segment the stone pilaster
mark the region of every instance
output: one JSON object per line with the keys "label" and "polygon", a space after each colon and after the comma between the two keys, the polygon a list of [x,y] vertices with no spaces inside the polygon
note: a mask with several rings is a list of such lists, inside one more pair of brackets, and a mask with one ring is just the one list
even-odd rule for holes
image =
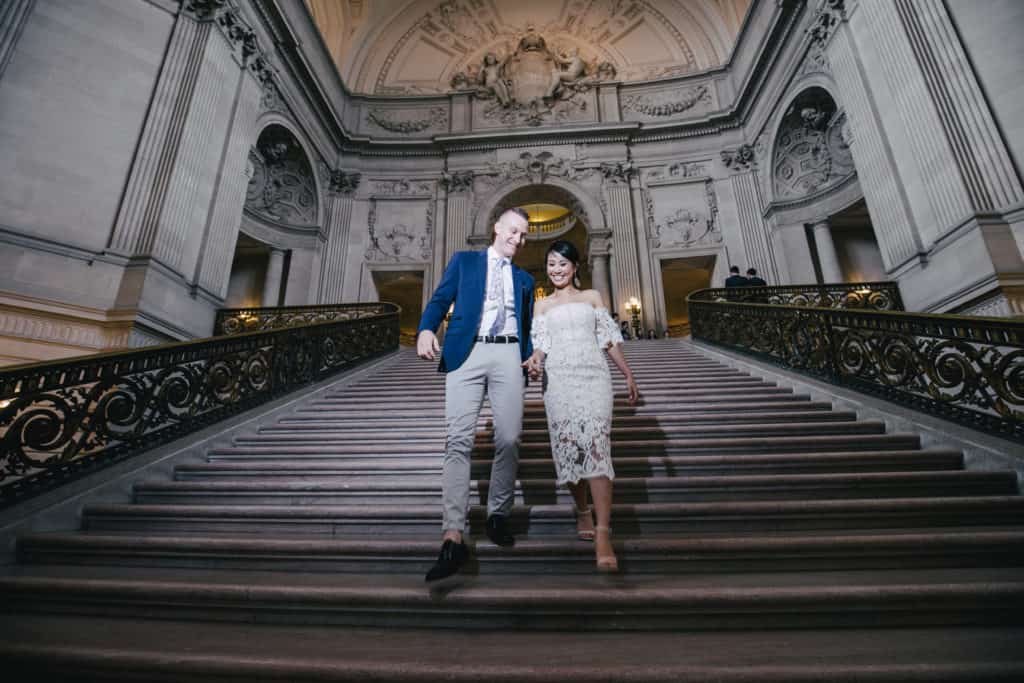
{"label": "stone pilaster", "polygon": [[[455,252],[469,248],[468,240],[472,230],[472,191],[474,176],[472,171],[444,173],[441,183],[447,193],[445,232],[445,259],[441,269],[448,263]],[[439,280],[441,273],[437,273],[435,279]]]}
{"label": "stone pilaster", "polygon": [[749,145],[742,145],[739,149],[723,151],[722,156],[723,162],[731,172],[730,178],[738,216],[741,235],[748,264],[757,269],[758,273],[771,284],[780,284],[782,281],[772,241],[770,225],[765,221],[762,209],[764,205],[760,184],[756,176],[756,170],[753,148]]}
{"label": "stone pilaster", "polygon": [[610,273],[609,235],[605,233],[601,234],[591,233],[589,246],[592,287],[599,292],[611,311],[617,311],[616,302],[613,291]]}
{"label": "stone pilaster", "polygon": [[339,170],[332,171],[327,195],[325,223],[327,234],[327,243],[321,266],[321,283],[319,297],[319,302],[325,304],[342,303],[345,266],[347,255],[354,196],[362,178],[359,173],[349,173]]}
{"label": "stone pilaster", "polygon": [[0,6],[0,79],[14,51],[15,46],[23,30],[25,23],[35,4],[35,0],[5,0]]}
{"label": "stone pilaster", "polygon": [[848,143],[858,171],[858,176],[870,210],[873,225],[885,268],[890,272],[923,252],[916,221],[911,211],[903,185],[893,180],[900,177],[890,146],[883,134],[881,115],[869,91],[863,66],[858,56],[851,32],[838,14],[831,14],[839,29],[827,44],[827,53],[842,103],[848,114]]}
{"label": "stone pilaster", "polygon": [[[621,172],[615,169],[609,169],[605,176],[602,190],[606,213],[607,224],[612,234],[612,251],[611,264],[614,294],[618,298],[610,304],[624,320],[629,318],[624,303],[634,296],[643,302],[637,244],[637,232],[631,196],[630,177],[634,177],[636,171],[621,164]],[[642,312],[647,315],[648,310]]]}

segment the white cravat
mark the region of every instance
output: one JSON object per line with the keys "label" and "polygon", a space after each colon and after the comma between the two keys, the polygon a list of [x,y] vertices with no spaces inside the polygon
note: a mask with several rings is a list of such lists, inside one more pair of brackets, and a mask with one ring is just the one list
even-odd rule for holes
{"label": "white cravat", "polygon": [[[515,313],[512,271],[510,259],[499,254],[492,246],[487,249],[487,261],[488,267],[486,283],[484,307],[478,334],[484,336],[493,334],[502,335],[516,335],[518,331]],[[504,308],[505,318],[504,323],[500,330],[491,332],[497,320],[500,306]]]}

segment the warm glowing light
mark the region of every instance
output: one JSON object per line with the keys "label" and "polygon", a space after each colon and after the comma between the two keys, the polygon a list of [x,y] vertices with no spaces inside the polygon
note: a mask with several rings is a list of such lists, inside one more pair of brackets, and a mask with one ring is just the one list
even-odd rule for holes
{"label": "warm glowing light", "polygon": [[639,312],[641,309],[641,304],[639,300],[635,297],[631,297],[626,303],[626,309],[635,312]]}
{"label": "warm glowing light", "polygon": [[12,402],[12,400],[0,400],[0,409],[3,409],[9,406]]}

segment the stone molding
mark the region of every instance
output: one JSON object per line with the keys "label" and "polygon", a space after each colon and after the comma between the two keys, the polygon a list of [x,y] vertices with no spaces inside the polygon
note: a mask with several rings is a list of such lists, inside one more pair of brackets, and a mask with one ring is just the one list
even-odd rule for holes
{"label": "stone molding", "polygon": [[411,135],[433,129],[447,130],[449,120],[447,107],[431,107],[427,112],[400,110],[385,108],[367,108],[365,119],[367,123],[388,132],[404,135]]}
{"label": "stone molding", "polygon": [[651,118],[663,118],[676,116],[697,108],[704,110],[713,106],[713,101],[710,84],[704,83],[679,90],[668,91],[655,94],[633,95],[626,97],[622,104],[623,112],[633,112],[641,116]]}
{"label": "stone molding", "polygon": [[64,345],[82,348],[82,353],[121,348],[129,346],[129,339],[135,318],[135,310],[107,311],[72,305],[10,293],[0,293],[0,337],[6,336],[26,340]]}

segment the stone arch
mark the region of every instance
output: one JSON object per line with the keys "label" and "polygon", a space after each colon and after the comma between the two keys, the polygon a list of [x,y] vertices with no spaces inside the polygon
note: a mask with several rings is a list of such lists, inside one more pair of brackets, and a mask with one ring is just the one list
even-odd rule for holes
{"label": "stone arch", "polygon": [[496,213],[507,208],[501,204],[516,192],[531,187],[547,187],[558,188],[573,200],[572,210],[581,210],[580,216],[590,235],[602,235],[608,232],[604,214],[598,201],[589,193],[576,183],[561,178],[553,177],[544,178],[539,183],[529,177],[521,177],[510,181],[496,188],[478,207],[474,217],[472,238],[476,241],[485,241],[489,238],[493,224],[496,219]]}
{"label": "stone arch", "polygon": [[[313,161],[320,158],[302,132],[288,117],[270,112],[259,119],[254,144],[249,157],[250,184],[247,190],[245,206],[246,210],[272,223],[304,227],[322,226],[324,212],[324,188],[327,180],[323,176],[322,163],[318,164]],[[270,154],[277,154],[275,172],[269,174],[267,152],[270,145],[285,145]],[[265,195],[274,193],[273,180],[283,183],[279,190],[288,196],[275,198]],[[273,211],[272,204],[279,204],[280,211]],[[302,198],[300,188],[309,193]],[[257,191],[265,196],[256,197]]]}
{"label": "stone arch", "polygon": [[771,144],[768,186],[774,203],[783,203],[799,200],[809,195],[820,194],[843,183],[856,171],[846,136],[846,116],[829,90],[821,84],[823,77],[817,76],[804,83],[778,110]]}

